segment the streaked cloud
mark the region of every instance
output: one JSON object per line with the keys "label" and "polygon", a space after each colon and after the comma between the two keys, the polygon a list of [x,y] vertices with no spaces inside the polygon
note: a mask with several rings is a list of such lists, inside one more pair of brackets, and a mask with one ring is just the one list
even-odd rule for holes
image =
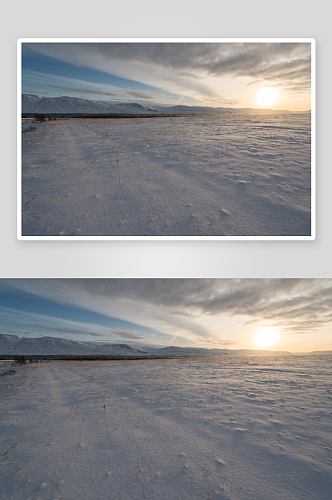
{"label": "streaked cloud", "polygon": [[[310,44],[305,43],[199,43],[117,43],[75,44],[62,43],[38,44],[29,44],[28,47],[34,51],[80,65],[89,66],[102,69],[101,61],[117,61],[130,63],[132,68],[136,65],[144,64],[151,67],[155,70],[164,68],[180,78],[193,78],[198,79],[204,76],[219,77],[223,76],[259,78],[265,80],[278,79],[282,82],[310,81],[311,60],[310,55]],[[106,65],[106,70],[110,70],[110,65]]]}
{"label": "streaked cloud", "polygon": [[[101,337],[105,337],[107,333],[104,333],[80,329],[54,327],[45,325],[33,324],[25,324],[24,326],[31,329],[31,331],[25,333],[33,334],[39,331],[45,333],[59,333],[69,335],[67,334],[82,335],[94,336]],[[108,334],[108,336],[114,336],[109,334]]]}
{"label": "streaked cloud", "polygon": [[58,89],[64,91],[77,92],[100,95],[114,96],[118,96],[121,94],[113,92],[109,92],[102,90],[97,90],[89,88],[68,87],[67,86],[55,85],[40,85],[36,84],[37,87],[48,88]]}
{"label": "streaked cloud", "polygon": [[128,88],[124,88],[124,91],[129,95],[139,99],[153,99],[160,98],[161,96],[161,94],[155,94],[151,92],[141,91],[136,90]]}
{"label": "streaked cloud", "polygon": [[125,339],[129,339],[138,340],[147,339],[148,337],[137,332],[133,331],[125,330],[117,328],[112,328],[112,331],[118,336]]}
{"label": "streaked cloud", "polygon": [[[48,334],[74,335],[100,337],[114,337],[110,329],[102,328],[98,325],[94,325],[67,320],[62,318],[58,318],[53,316],[37,314],[33,312],[22,311],[5,307],[0,307],[1,318],[6,321],[0,321],[1,329],[4,333],[10,333],[8,326],[28,329],[24,334],[34,335],[43,333]],[[30,323],[31,319],[39,323]]]}
{"label": "streaked cloud", "polygon": [[209,316],[225,315],[230,316],[240,316],[271,321],[288,329],[303,331],[308,331],[319,326],[332,321],[332,280],[328,279],[225,279],[188,279],[180,280],[174,279],[157,280],[151,279],[143,280],[107,280],[103,282],[88,280],[81,283],[90,295],[102,295],[124,300],[130,300],[143,304],[156,306],[161,312],[165,310],[175,323],[179,323],[179,316],[193,320],[200,315]]}

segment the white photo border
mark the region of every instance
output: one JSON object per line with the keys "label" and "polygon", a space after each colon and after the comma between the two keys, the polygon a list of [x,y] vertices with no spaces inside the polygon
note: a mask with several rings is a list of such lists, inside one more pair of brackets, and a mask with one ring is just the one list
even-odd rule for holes
{"label": "white photo border", "polygon": [[[312,38],[19,38],[17,42],[17,239],[21,241],[33,240],[52,241],[114,241],[118,240],[125,241],[159,241],[242,241],[258,240],[265,241],[311,241],[316,239],[316,40]],[[311,215],[311,235],[305,236],[193,236],[111,236],[22,236],[22,146],[21,142],[22,92],[22,47],[23,43],[311,43],[311,49]]]}

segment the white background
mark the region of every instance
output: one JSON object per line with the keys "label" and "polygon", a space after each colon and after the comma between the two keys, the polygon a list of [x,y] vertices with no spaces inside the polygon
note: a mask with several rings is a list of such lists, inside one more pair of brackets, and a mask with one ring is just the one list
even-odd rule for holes
{"label": "white background", "polygon": [[[55,1],[10,1],[1,1],[1,95],[2,114],[1,121],[0,232],[1,237],[0,258],[0,277],[230,277],[332,277],[332,169],[331,152],[332,148],[331,105],[331,16],[331,0],[269,0],[251,1],[179,0],[87,1],[77,0]],[[16,235],[16,39],[28,37],[110,38],[115,37],[171,37],[178,38],[275,37],[316,38],[317,65],[316,177],[317,181],[316,240],[312,241],[116,241],[18,241]]]}

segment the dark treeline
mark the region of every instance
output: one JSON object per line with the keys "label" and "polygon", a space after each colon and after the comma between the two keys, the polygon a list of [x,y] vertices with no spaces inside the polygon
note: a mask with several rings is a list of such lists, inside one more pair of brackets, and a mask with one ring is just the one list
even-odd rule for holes
{"label": "dark treeline", "polygon": [[34,118],[38,121],[40,116],[47,118],[59,119],[64,118],[94,118],[92,119],[101,118],[113,119],[122,118],[154,118],[175,117],[192,116],[196,115],[187,115],[165,114],[83,114],[59,113],[45,113],[41,114],[27,113],[23,113],[21,118]]}
{"label": "dark treeline", "polygon": [[49,361],[53,360],[70,361],[94,361],[117,360],[124,360],[165,359],[171,359],[188,358],[188,355],[180,356],[160,356],[152,355],[140,356],[142,355],[134,356],[127,356],[121,355],[117,356],[115,355],[111,356],[105,355],[96,356],[90,355],[85,355],[80,356],[76,355],[42,355],[22,355],[21,356],[15,355],[0,355],[0,359],[7,360],[13,360],[19,363],[25,363],[26,361],[41,360]]}
{"label": "dark treeline", "polygon": [[72,356],[68,355],[63,357],[56,358],[63,361],[94,361],[117,360],[138,360],[167,359],[171,359],[188,358],[188,355],[184,356],[157,356],[153,355],[141,356]]}

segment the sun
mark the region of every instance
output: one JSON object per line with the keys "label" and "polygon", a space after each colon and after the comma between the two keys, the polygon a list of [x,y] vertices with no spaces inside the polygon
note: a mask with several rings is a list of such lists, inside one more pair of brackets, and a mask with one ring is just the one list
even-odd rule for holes
{"label": "sun", "polygon": [[277,329],[272,327],[264,327],[256,334],[255,338],[255,342],[261,347],[269,347],[275,344],[278,340],[278,335],[279,333]]}
{"label": "sun", "polygon": [[259,105],[264,106],[270,106],[276,103],[278,99],[278,90],[270,87],[264,87],[258,94],[256,99]]}

